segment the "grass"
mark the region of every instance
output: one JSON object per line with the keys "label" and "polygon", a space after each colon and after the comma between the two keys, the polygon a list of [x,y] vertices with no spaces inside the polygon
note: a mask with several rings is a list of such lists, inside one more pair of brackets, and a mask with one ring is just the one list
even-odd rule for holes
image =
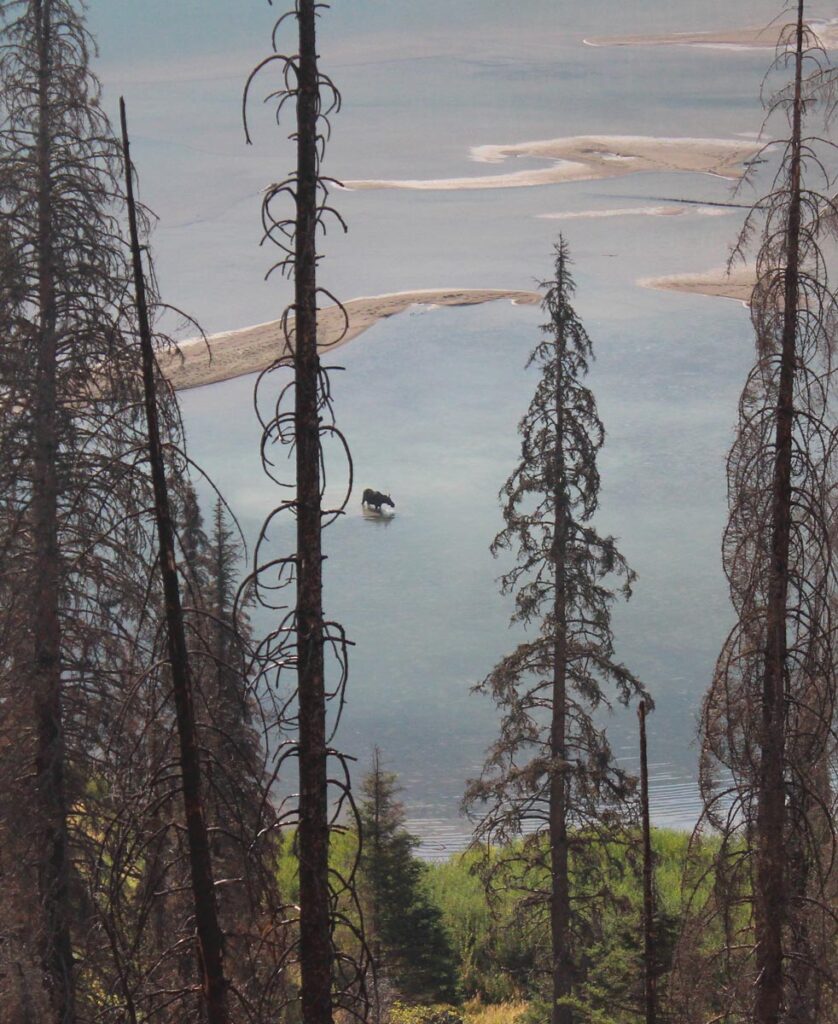
{"label": "grass", "polygon": [[467,1001],[462,1008],[466,1024],[514,1024],[525,1013],[529,1005],[527,1001],[511,1001],[494,1004],[485,1005],[478,998]]}

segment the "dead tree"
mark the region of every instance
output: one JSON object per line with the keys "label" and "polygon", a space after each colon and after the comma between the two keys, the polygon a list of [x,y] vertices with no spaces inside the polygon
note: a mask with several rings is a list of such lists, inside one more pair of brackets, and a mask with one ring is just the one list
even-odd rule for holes
{"label": "dead tree", "polygon": [[[5,896],[0,910],[0,1016],[11,1020],[128,1022],[206,1020],[196,994],[194,942],[195,918],[182,894],[190,886],[176,797],[180,782],[166,653],[161,647],[160,606],[156,598],[159,546],[149,509],[155,506],[147,462],[148,438],[135,308],[127,301],[132,281],[131,250],[125,239],[122,151],[100,104],[98,86],[88,67],[89,40],[76,0],[3,0],[0,63],[0,318],[5,339],[0,359],[0,595],[0,862]],[[279,913],[263,907],[248,917],[261,932],[247,948],[274,989],[281,987],[276,951]],[[179,420],[169,391],[158,389],[156,407],[169,480],[185,475],[189,460],[178,452]],[[264,778],[259,778],[262,818],[247,846],[261,849],[264,863],[275,824]],[[276,1018],[261,981],[240,998]],[[35,650],[50,652],[50,687]],[[255,877],[255,854],[241,886]]]}
{"label": "dead tree", "polygon": [[180,592],[175,540],[158,416],[156,379],[157,369],[146,295],[145,274],[143,270],[124,102],[120,100],[120,108],[127,200],[138,326],[142,357],[145,406],[148,435],[148,461],[155,501],[155,518],[159,542],[159,564],[164,596],[169,661],[176,709],[182,789],[190,856],[190,867],[203,998],[209,1024],[228,1024],[227,983],[224,967],[223,937],[219,923],[211,856],[202,795],[202,769],[195,717],[194,697]]}
{"label": "dead tree", "polygon": [[[257,655],[264,674],[294,673],[294,696],[287,702],[284,727],[294,726],[297,736],[280,750],[279,765],[295,757],[299,767],[299,802],[285,814],[285,820],[296,824],[300,890],[298,953],[303,1024],[331,1024],[336,1005],[364,1018],[369,1010],[365,992],[366,954],[357,923],[360,915],[354,895],[355,864],[345,879],[329,868],[329,832],[349,806],[354,817],[346,760],[332,748],[326,712],[330,700],[336,707],[334,734],[343,704],[347,675],[347,642],[342,627],[324,618],[322,528],[343,512],[351,490],[351,459],[344,439],[333,419],[330,378],[318,352],[317,317],[319,296],[335,301],[318,283],[316,234],[331,213],[345,230],[343,221],[329,203],[330,180],[320,171],[330,114],[340,108],[339,92],[318,67],[315,26],[319,5],[312,0],[298,0],[294,10],[279,20],[273,34],[274,52],[252,72],[244,92],[245,130],[248,91],[256,75],[268,67],[279,69],[280,85],[270,96],[277,101],[278,119],[287,103],[295,104],[296,170],[289,178],[268,188],[262,207],[264,238],[281,248],[280,261],[271,269],[293,278],[295,300],[283,315],[285,349],[257,383],[256,408],[263,383],[279,372],[291,375],[263,421],[262,457],[267,472],[276,479],[271,451],[275,444],[290,446],[295,456],[294,494],[268,517],[257,546],[252,587],[257,601],[281,615],[277,630],[263,642]],[[324,440],[336,445],[348,464],[348,485],[336,508],[324,506],[325,471]],[[280,513],[290,511],[296,520],[296,553],[273,557],[268,554],[269,533]],[[288,56],[276,50],[280,27],[287,17],[297,23],[297,52]],[[360,959],[335,948],[335,930],[340,921],[359,938]],[[336,659],[336,681],[328,681],[327,651]],[[284,603],[283,592],[289,584],[296,588],[292,608]],[[343,913],[341,896],[357,907],[352,920]],[[278,209],[282,200],[291,198],[295,207],[293,217]],[[336,763],[337,773],[329,769],[329,759]]]}
{"label": "dead tree", "polygon": [[555,277],[544,285],[545,335],[528,360],[542,372],[532,401],[519,427],[522,440],[520,461],[501,492],[505,526],[492,545],[493,553],[516,546],[516,564],[501,577],[502,591],[516,595],[513,621],[538,624],[539,637],[523,643],[499,663],[475,691],[490,694],[503,714],[499,738],[490,749],[481,778],[470,783],[463,802],[469,811],[480,813],[474,840],[501,846],[496,858],[490,849],[487,859],[487,885],[517,888],[530,913],[547,912],[551,939],[549,974],[553,1024],[572,1024],[571,998],[582,980],[576,938],[597,900],[589,892],[575,905],[570,879],[570,859],[607,856],[604,836],[618,837],[633,782],[614,765],[606,735],[595,726],[592,713],[610,703],[604,684],[611,684],[622,704],[644,694],[641,684],[614,656],[609,608],[615,596],[608,581],[621,581],[621,593],[628,598],[635,576],[617,549],[614,537],[601,537],[589,523],[598,507],[599,477],[595,459],[605,437],[592,392],[582,383],[592,357],[591,341],[570,303],[574,290],[567,245],[562,238],[555,248]]}
{"label": "dead tree", "polygon": [[[5,649],[0,684],[2,688],[4,817],[13,830],[10,887],[29,916],[29,941],[37,944],[48,1012],[36,992],[26,998],[50,1019],[65,1023],[83,1015],[111,984],[102,980],[112,969],[93,922],[92,895],[80,865],[90,862],[94,841],[81,808],[90,809],[102,791],[89,787],[91,779],[105,777],[103,733],[118,717],[122,685],[133,670],[129,627],[141,619],[148,545],[141,514],[148,492],[133,481],[138,425],[136,358],[121,329],[121,304],[130,270],[116,215],[120,174],[119,149],[98,101],[98,85],[88,69],[89,40],[78,7],[72,0],[5,0],[2,4],[0,195],[3,228],[0,306],[5,330],[0,386],[0,474],[4,499],[1,528],[4,634],[16,639]],[[21,973],[30,980],[36,974],[27,963]]]}
{"label": "dead tree", "polygon": [[33,414],[32,521],[33,567],[36,579],[33,627],[33,683],[37,737],[35,772],[43,829],[43,851],[39,875],[39,893],[45,919],[42,957],[58,1021],[75,1020],[75,994],[68,886],[69,876],[63,713],[60,617],[60,557],[58,537],[58,479],[56,456],[58,447],[57,382],[57,334],[56,259],[52,200],[54,173],[52,143],[54,128],[52,109],[52,9],[50,0],[34,0],[33,10],[38,64],[37,176],[38,286],[37,361]]}
{"label": "dead tree", "polygon": [[253,1015],[276,1020],[286,1000],[290,981],[277,969],[289,943],[276,871],[281,839],[272,798],[270,763],[278,724],[274,709],[249,673],[251,631],[246,593],[235,603],[241,566],[241,548],[222,499],[216,498],[209,535],[203,533],[200,512],[186,494],[190,525],[180,532],[189,594],[186,618],[198,705],[196,715],[205,761],[205,802],[215,872],[224,882],[218,893],[219,917],[225,937],[227,974],[236,999]]}
{"label": "dead tree", "polygon": [[768,101],[769,115],[786,114],[788,134],[765,150],[780,149],[780,160],[771,191],[754,205],[735,253],[741,253],[758,230],[757,283],[750,302],[758,356],[741,395],[737,435],[727,461],[729,520],[723,543],[723,561],[738,621],[723,647],[703,712],[701,780],[707,823],[722,834],[711,900],[706,899],[706,880],[693,887],[696,909],[693,937],[680,958],[682,967],[711,933],[716,956],[702,958],[724,985],[712,984],[718,1012],[764,1024],[819,1019],[835,989],[834,924],[830,907],[835,854],[834,779],[836,679],[833,554],[836,440],[834,412],[830,407],[833,382],[832,351],[837,298],[829,286],[824,247],[835,212],[831,179],[818,155],[824,140],[806,133],[806,116],[820,99],[831,112],[831,77],[798,0],[795,21],[783,31],[772,72],[792,67],[791,80]]}
{"label": "dead tree", "polygon": [[642,838],[643,848],[643,924],[644,946],[644,1012],[645,1024],[655,1024],[657,1017],[657,996],[656,992],[657,964],[655,930],[654,857],[651,840],[646,722],[647,714],[647,706],[645,701],[640,701],[638,708],[640,747],[640,782]]}

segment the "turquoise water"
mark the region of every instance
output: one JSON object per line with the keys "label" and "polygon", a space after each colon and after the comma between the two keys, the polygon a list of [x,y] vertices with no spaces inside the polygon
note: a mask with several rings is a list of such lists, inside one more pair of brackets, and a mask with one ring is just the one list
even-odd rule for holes
{"label": "turquoise water", "polygon": [[[598,360],[590,377],[609,436],[601,461],[603,484],[599,529],[615,533],[640,578],[632,602],[615,612],[619,654],[647,683],[658,704],[650,726],[655,820],[688,828],[696,814],[694,738],[698,708],[731,618],[718,553],[725,513],[724,460],[752,347],[747,312],[736,302],[641,289],[641,277],[705,269],[723,264],[742,215],[543,220],[540,214],[657,205],[671,197],[730,202],[730,182],[705,175],[660,173],[536,188],[462,192],[339,192],[336,197],[351,234],[327,240],[322,282],[343,298],[407,289],[450,286],[528,288],[550,271],[550,247],[561,227],[576,259],[577,307],[593,338]],[[498,595],[489,544],[501,524],[496,495],[518,456],[516,427],[535,382],[522,368],[537,338],[540,312],[504,302],[479,308],[412,311],[377,326],[337,354],[336,411],[353,449],[358,490],[347,515],[328,535],[327,612],[344,623],[353,642],[349,706],[339,744],[365,763],[375,742],[402,781],[407,809],[429,852],[461,844],[465,828],[456,815],[465,779],[477,771],[496,724],[492,706],[468,691],[520,637],[506,628],[511,604]],[[768,22],[774,5],[654,2],[573,4],[543,0],[405,4],[346,1],[324,20],[323,61],[342,87],[345,101],[329,151],[328,172],[342,178],[438,178],[538,166],[521,160],[495,169],[469,162],[469,147],[580,134],[640,134],[734,138],[761,125],[757,94],[767,54],[705,49],[598,49],[583,45],[585,35],[711,28]],[[155,47],[152,18],[136,24],[95,0],[91,18],[102,34],[106,96],[126,92],[145,197],[162,217],[155,242],[163,291],[216,331],[277,317],[289,297],[285,284],[260,282],[271,255],[258,249],[258,189],[292,164],[291,149],[264,114],[254,116],[255,149],[242,147],[237,107],[243,73],[262,51],[269,14],[255,3],[251,29],[222,4],[207,4],[201,24],[190,34],[186,8],[173,13],[162,46]],[[257,465],[258,430],[250,406],[251,378],[186,392],[182,397],[192,455],[210,471],[252,535],[278,496]],[[360,492],[366,485],[392,492],[397,508],[392,521],[373,521],[361,514]],[[636,754],[634,714],[613,716],[613,745],[628,764]],[[113,56],[131,37],[132,60]]]}

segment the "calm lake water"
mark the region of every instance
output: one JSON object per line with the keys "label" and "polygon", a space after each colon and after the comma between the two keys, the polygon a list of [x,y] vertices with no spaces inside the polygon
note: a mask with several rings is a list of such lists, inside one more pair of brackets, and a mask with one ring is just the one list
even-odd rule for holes
{"label": "calm lake water", "polygon": [[[576,259],[577,307],[593,339],[597,360],[590,378],[609,437],[600,464],[603,482],[599,530],[614,533],[639,577],[633,601],[615,609],[618,656],[645,680],[658,705],[650,724],[654,817],[658,823],[690,827],[697,814],[694,737],[697,711],[731,618],[718,553],[725,512],[724,458],[736,416],[736,398],[753,354],[747,312],[736,302],[641,289],[637,278],[719,266],[737,232],[742,213],[549,221],[542,214],[658,205],[667,198],[730,202],[730,182],[706,175],[663,173],[544,187],[470,192],[339,192],[336,201],[351,227],[348,237],[330,236],[321,281],[342,298],[417,287],[529,287],[549,273],[551,245],[561,227]],[[489,544],[502,524],[496,496],[518,455],[516,428],[536,382],[523,366],[538,337],[541,311],[504,302],[477,308],[412,311],[379,325],[336,354],[336,413],[353,449],[358,487],[347,516],[328,532],[327,614],[343,622],[353,642],[350,701],[338,742],[364,766],[375,743],[401,779],[408,813],[430,856],[462,845],[467,826],[457,817],[464,781],[477,772],[496,725],[494,708],[468,691],[521,636],[507,627],[512,604],[498,595]],[[683,48],[599,49],[583,45],[585,34],[700,29],[767,22],[775,5],[707,3],[700,12],[684,3],[595,3],[426,3],[420,5],[341,3],[324,21],[323,61],[338,81],[346,99],[328,155],[328,172],[342,178],[432,178],[492,172],[468,159],[469,146],[584,134],[639,134],[735,138],[760,129],[758,94],[766,53]],[[236,119],[242,73],[225,57],[182,76],[146,60],[133,69],[113,67],[105,51],[105,81],[126,90],[136,115],[136,159],[147,164],[143,194],[162,217],[156,240],[162,286],[214,331],[276,317],[289,297],[285,284],[259,284],[271,254],[257,250],[257,188],[291,166],[291,150],[265,117],[256,117],[254,151],[244,151]],[[192,455],[208,469],[252,536],[278,495],[257,464],[258,429],[251,410],[251,378],[186,392],[182,397]],[[613,746],[628,765],[637,757],[634,712],[614,715],[609,725]],[[391,492],[397,505],[393,520],[371,520],[360,512],[360,493],[366,485]]]}
{"label": "calm lake water", "polygon": [[[353,647],[350,702],[340,733],[340,746],[365,762],[377,742],[405,787],[404,798],[412,819],[455,819],[465,779],[477,772],[496,720],[490,702],[468,691],[521,636],[506,628],[511,604],[498,595],[495,580],[500,568],[486,548],[501,523],[495,494],[517,456],[516,423],[529,398],[534,379],[521,369],[539,324],[539,312],[502,304],[480,308],[416,312],[378,326],[339,354],[347,372],[338,377],[340,420],[352,443],[359,486],[347,516],[328,532],[327,611],[347,627]],[[587,317],[600,353],[592,379],[610,435],[601,463],[604,483],[600,528],[616,534],[640,577],[632,602],[615,610],[619,655],[644,678],[659,704],[651,726],[657,821],[688,826],[695,813],[692,740],[697,706],[729,619],[717,553],[724,512],[722,464],[739,374],[731,372],[730,354],[745,349],[743,317],[732,303],[725,319],[709,301],[691,300],[664,337],[653,334],[653,315],[616,327]],[[194,454],[216,477],[252,536],[273,493],[260,474],[253,421],[229,413],[248,405],[252,380],[244,379],[186,393],[184,404]],[[393,519],[372,520],[360,512],[360,491],[366,484],[390,490],[398,504]],[[636,751],[634,714],[615,716],[610,728],[616,751],[630,763]],[[416,821],[415,829],[436,834],[442,826]]]}

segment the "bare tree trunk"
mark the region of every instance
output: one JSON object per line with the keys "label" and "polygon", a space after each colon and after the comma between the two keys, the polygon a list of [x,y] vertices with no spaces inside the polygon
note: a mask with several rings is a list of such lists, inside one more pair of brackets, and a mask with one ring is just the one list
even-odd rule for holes
{"label": "bare tree trunk", "polygon": [[34,676],[33,691],[36,726],[36,781],[41,837],[39,843],[39,894],[44,914],[44,932],[41,937],[43,965],[52,1006],[59,1024],[71,1024],[75,1019],[75,993],[69,900],[69,870],[64,731],[62,713],[62,677],[59,602],[61,579],[58,521],[57,308],[53,227],[52,139],[50,97],[52,72],[50,0],[34,0],[38,71],[37,194],[38,222],[38,298],[39,308],[36,394],[34,399],[32,525],[35,588],[33,607]]}
{"label": "bare tree trunk", "polygon": [[297,14],[299,29],[299,69],[297,111],[297,153],[295,273],[295,434],[297,458],[297,628],[298,655],[300,812],[299,830],[301,999],[304,1024],[332,1024],[332,954],[328,867],[329,838],[327,792],[326,708],[324,678],[321,523],[320,439],[318,408],[319,360],[317,349],[316,239],[317,213],[317,123],[319,89],[315,34],[315,0],[300,0]]}
{"label": "bare tree trunk", "polygon": [[[554,528],[554,633],[551,744],[551,765],[549,811],[549,832],[551,856],[551,909],[552,979],[552,1024],[572,1024],[573,1015],[570,1007],[557,1005],[558,1001],[571,995],[572,967],[569,948],[570,904],[569,881],[569,847],[567,827],[566,758],[567,631],[566,554],[568,539],[568,516],[563,445],[563,426],[564,406],[560,377],[556,383],[555,407],[556,425]],[[562,291],[563,262],[558,267],[557,290]],[[558,348],[564,344],[564,338],[558,338]],[[557,354],[557,367],[562,364]]]}
{"label": "bare tree trunk", "polygon": [[223,937],[219,922],[210,851],[201,791],[201,764],[179,586],[174,537],[159,427],[156,395],[155,364],[141,256],[124,101],[120,100],[120,108],[128,209],[142,358],[150,467],[153,485],[167,626],[168,644],[179,741],[182,792],[184,800],[203,998],[208,1024],[228,1024],[227,989],[223,960]]}
{"label": "bare tree trunk", "polygon": [[773,478],[771,560],[767,613],[765,670],[763,678],[761,756],[758,785],[755,910],[757,980],[755,1002],[755,1024],[778,1024],[784,1002],[783,953],[783,929],[788,914],[784,872],[785,858],[785,789],[784,785],[787,634],[786,630],[792,497],[791,474],[799,271],[801,146],[803,23],[803,0],[798,0],[796,53],[790,169],[790,195],[786,239],[786,263],[779,389],[776,408],[776,428]]}
{"label": "bare tree trunk", "polygon": [[[827,882],[833,853],[833,836],[830,810],[833,806],[830,757],[832,705],[823,691],[827,684],[820,672],[816,637],[811,638],[802,674],[806,690],[795,711],[794,732],[785,739],[788,755],[797,768],[792,777],[786,810],[788,828],[786,889],[788,905],[788,943],[795,953],[786,966],[785,978],[786,1024],[808,1024],[821,1019],[824,999],[829,990],[829,948],[835,933]],[[828,585],[825,580],[815,598],[814,622],[822,621],[822,606],[828,601]]]}
{"label": "bare tree trunk", "polygon": [[638,707],[640,742],[640,770],[641,804],[643,847],[643,919],[644,941],[644,1002],[645,1024],[656,1024],[656,984],[655,953],[653,872],[654,868],[650,826],[646,724],[647,706],[645,701],[641,701]]}

